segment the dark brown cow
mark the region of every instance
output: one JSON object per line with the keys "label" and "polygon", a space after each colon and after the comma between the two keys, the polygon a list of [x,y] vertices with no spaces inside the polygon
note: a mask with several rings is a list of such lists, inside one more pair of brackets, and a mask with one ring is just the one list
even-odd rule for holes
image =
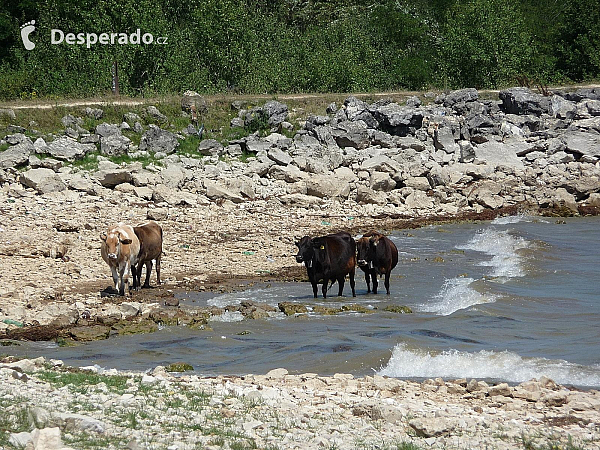
{"label": "dark brown cow", "polygon": [[138,257],[137,264],[134,270],[134,288],[139,288],[141,284],[141,276],[142,266],[146,265],[146,273],[145,282],[142,288],[150,288],[149,282],[152,268],[152,260],[156,261],[157,284],[160,284],[160,264],[162,252],[162,245],[163,235],[161,227],[155,222],[152,221],[145,224],[133,228],[134,232],[138,239],[140,247]]}
{"label": "dark brown cow", "polygon": [[338,296],[342,296],[346,275],[349,274],[351,288],[353,297],[356,296],[355,289],[356,243],[347,231],[325,236],[312,238],[306,236],[296,243],[299,249],[295,259],[299,263],[304,262],[308,276],[313,288],[314,297],[317,298],[318,283],[323,282],[322,289],[323,296],[325,299],[329,281],[333,282],[337,281],[339,286]]}
{"label": "dark brown cow", "polygon": [[371,292],[370,283],[370,277],[373,284],[373,293],[377,295],[377,287],[378,285],[377,276],[385,275],[385,285],[388,296],[390,293],[390,274],[397,264],[398,260],[398,251],[396,246],[391,240],[379,233],[373,231],[363,235],[363,237],[357,240],[358,257],[358,265],[365,273],[365,278],[367,285],[368,292]]}

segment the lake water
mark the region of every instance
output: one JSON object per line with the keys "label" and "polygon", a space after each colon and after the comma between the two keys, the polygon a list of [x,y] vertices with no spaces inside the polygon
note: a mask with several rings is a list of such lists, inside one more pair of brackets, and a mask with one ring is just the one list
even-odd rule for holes
{"label": "lake water", "polygon": [[[343,297],[313,299],[310,283],[285,283],[251,288],[243,292],[214,296],[191,294],[182,299],[184,304],[226,306],[247,299],[276,305],[281,301],[300,302],[310,307],[318,304],[333,307],[355,302],[374,310],[372,314],[344,313],[332,317],[311,313],[302,317],[286,317],[282,314],[263,320],[244,320],[236,313],[229,313],[211,322],[212,331],[196,331],[181,327],[168,327],[149,335],[118,337],[73,348],[59,348],[53,343],[30,343],[9,349],[10,353],[63,359],[67,364],[83,366],[96,364],[104,368],[143,370],[184,360],[202,375],[264,373],[274,368],[285,367],[292,373],[314,372],[324,375],[345,372],[359,376],[373,373],[404,378],[473,378],[519,382],[546,375],[561,384],[600,388],[600,217],[565,219],[565,223],[548,218],[517,216],[488,222],[434,226],[394,233],[390,236],[399,249],[399,263],[392,275],[390,296],[384,294],[367,294],[363,273],[357,269],[357,297],[352,299],[348,282]],[[399,314],[382,311],[388,305],[408,305],[415,314]]]}

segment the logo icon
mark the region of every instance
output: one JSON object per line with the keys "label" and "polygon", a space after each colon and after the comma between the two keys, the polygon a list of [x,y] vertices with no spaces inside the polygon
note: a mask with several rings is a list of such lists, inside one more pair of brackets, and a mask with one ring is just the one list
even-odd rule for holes
{"label": "logo icon", "polygon": [[26,50],[31,50],[35,47],[35,43],[34,43],[29,39],[29,35],[35,30],[35,20],[31,20],[33,21],[28,22],[21,26],[21,30],[20,32],[23,43]]}

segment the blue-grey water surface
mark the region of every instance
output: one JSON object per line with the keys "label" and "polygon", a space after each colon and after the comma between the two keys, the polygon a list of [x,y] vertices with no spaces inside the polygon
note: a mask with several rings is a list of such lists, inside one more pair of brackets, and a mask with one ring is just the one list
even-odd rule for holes
{"label": "blue-grey water surface", "polygon": [[[561,224],[557,219],[517,216],[481,223],[431,226],[416,230],[394,232],[391,237],[399,249],[399,263],[392,275],[391,296],[367,294],[362,272],[357,269],[357,297],[352,299],[347,282],[343,297],[313,299],[309,283],[280,283],[212,297],[191,294],[181,299],[187,304],[225,306],[247,299],[276,305],[281,301],[300,302],[310,307],[318,304],[333,307],[355,302],[374,310],[373,314],[346,313],[326,317],[310,312],[307,316],[286,317],[281,314],[262,320],[244,320],[238,313],[228,313],[211,323],[212,331],[198,331],[180,327],[169,327],[152,334],[113,338],[72,348],[60,348],[50,343],[34,343],[11,348],[12,353],[59,358],[72,365],[97,365],[106,368],[142,370],[184,360],[202,375],[264,373],[276,367],[285,367],[292,373],[314,372],[325,375],[341,372],[363,375],[375,373],[404,378],[483,378],[518,382],[545,375],[560,383],[600,388],[600,298],[598,284],[600,265],[600,218],[572,218]],[[400,314],[382,311],[388,305],[408,305],[415,314]],[[338,293],[335,284],[330,293]]]}

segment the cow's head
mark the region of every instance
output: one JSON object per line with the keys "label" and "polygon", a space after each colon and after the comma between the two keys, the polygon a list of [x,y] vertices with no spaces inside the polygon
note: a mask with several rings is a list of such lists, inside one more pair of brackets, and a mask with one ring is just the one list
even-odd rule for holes
{"label": "cow's head", "polygon": [[356,241],[357,243],[357,262],[360,268],[365,268],[367,267],[372,268],[372,263],[375,258],[378,243],[382,237],[382,235],[378,234],[368,236],[364,236]]}
{"label": "cow's head", "polygon": [[314,261],[319,263],[321,266],[325,267],[329,265],[329,260],[327,250],[327,243],[325,238],[321,237],[316,238],[312,239],[313,259]]}
{"label": "cow's head", "polygon": [[309,236],[305,236],[295,243],[298,248],[298,252],[295,257],[298,263],[306,262],[310,262],[312,259],[314,254],[312,244],[312,240]]}
{"label": "cow's head", "polygon": [[123,235],[120,231],[116,230],[109,230],[108,234],[107,232],[100,235],[100,239],[105,243],[106,247],[106,252],[109,259],[116,260],[120,251],[120,245],[128,245],[132,243],[131,239]]}

